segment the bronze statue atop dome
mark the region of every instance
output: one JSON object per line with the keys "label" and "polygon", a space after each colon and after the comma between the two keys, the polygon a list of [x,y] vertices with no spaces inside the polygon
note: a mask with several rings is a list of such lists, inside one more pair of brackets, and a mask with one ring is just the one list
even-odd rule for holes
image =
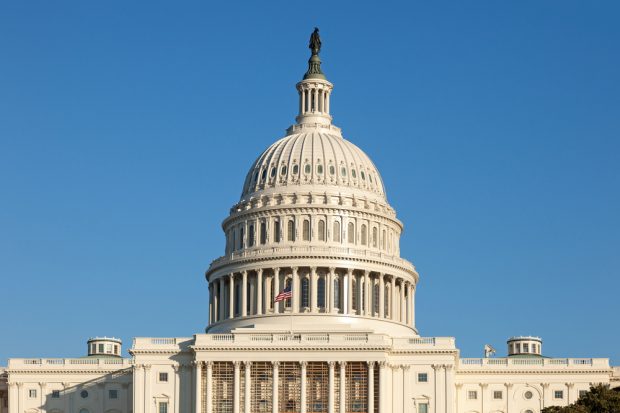
{"label": "bronze statue atop dome", "polygon": [[319,33],[319,28],[315,27],[313,32],[310,37],[309,46],[309,47],[312,51],[312,55],[318,55],[320,51],[321,47],[321,41]]}

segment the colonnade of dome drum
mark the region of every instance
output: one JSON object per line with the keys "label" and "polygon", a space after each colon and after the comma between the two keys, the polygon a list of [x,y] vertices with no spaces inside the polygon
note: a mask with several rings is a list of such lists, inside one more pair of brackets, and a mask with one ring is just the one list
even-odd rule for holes
{"label": "colonnade of dome drum", "polygon": [[[302,267],[261,268],[230,273],[213,280],[209,283],[210,305],[210,324],[214,324],[234,318],[284,314],[340,314],[352,316],[374,317],[414,326],[414,307],[415,283],[397,275],[343,267],[302,266]],[[276,303],[277,294],[287,289],[291,289],[291,298]]]}

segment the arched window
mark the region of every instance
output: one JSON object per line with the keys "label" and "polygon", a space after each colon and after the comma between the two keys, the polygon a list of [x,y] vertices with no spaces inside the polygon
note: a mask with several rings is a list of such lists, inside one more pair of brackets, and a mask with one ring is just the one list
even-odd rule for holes
{"label": "arched window", "polygon": [[303,222],[302,232],[303,240],[304,241],[310,241],[310,224],[309,220],[305,219]]}
{"label": "arched window", "polygon": [[351,290],[349,294],[350,294],[352,308],[354,313],[358,310],[358,297],[357,284],[357,280],[355,276],[351,275],[353,278],[351,284]]}
{"label": "arched window", "polygon": [[319,308],[325,308],[325,277],[321,275],[318,279],[317,288],[317,304]]}
{"label": "arched window", "polygon": [[238,249],[243,249],[244,245],[244,228],[242,227],[240,227],[239,245]]}
{"label": "arched window", "polygon": [[355,241],[355,227],[353,223],[351,222],[349,222],[347,228],[348,243],[354,243]]}
{"label": "arched window", "polygon": [[386,250],[386,230],[383,230],[382,233],[382,249],[385,250]]}
{"label": "arched window", "polygon": [[[291,289],[292,279],[292,278],[288,277],[290,278],[286,278],[285,283],[285,288],[287,289]],[[290,309],[292,300],[290,299],[286,299],[285,302],[285,307]]]}
{"label": "arched window", "polygon": [[255,246],[254,245],[254,225],[252,224],[250,225],[249,226],[248,239],[248,243],[249,247]]}
{"label": "arched window", "polygon": [[295,241],[295,224],[293,220],[289,220],[287,224],[287,231],[288,241]]}
{"label": "arched window", "polygon": [[318,224],[318,237],[320,241],[325,241],[325,221],[321,220],[320,220]]}
{"label": "arched window", "polygon": [[309,307],[309,282],[308,278],[305,277],[301,279],[301,291],[300,300],[302,309],[305,307]]}
{"label": "arched window", "polygon": [[267,233],[266,222],[261,222],[260,227],[260,243],[262,244],[266,244],[267,238]]}
{"label": "arched window", "polygon": [[376,248],[377,247],[377,243],[378,231],[376,227],[373,227],[372,232],[372,246]]}
{"label": "arched window", "polygon": [[339,309],[340,307],[340,280],[336,277],[333,281],[334,285],[333,286],[333,297],[334,307]]}
{"label": "arched window", "polygon": [[362,224],[361,229],[361,243],[362,245],[366,245],[367,243],[367,226],[364,224]]}
{"label": "arched window", "polygon": [[341,235],[340,222],[338,221],[334,221],[333,226],[333,233],[332,237],[334,242],[340,242],[341,240]]}
{"label": "arched window", "polygon": [[280,242],[281,240],[281,233],[280,222],[281,221],[277,220],[275,221],[274,222],[274,235],[273,233],[274,238],[274,242]]}
{"label": "arched window", "polygon": [[374,290],[373,299],[373,316],[376,315],[378,316],[380,303],[379,302],[380,293],[379,286],[378,284],[375,284],[373,290]]}

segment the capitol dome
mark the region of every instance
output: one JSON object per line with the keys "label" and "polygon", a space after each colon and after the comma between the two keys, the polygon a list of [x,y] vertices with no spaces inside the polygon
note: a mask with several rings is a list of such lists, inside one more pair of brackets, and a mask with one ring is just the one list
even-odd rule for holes
{"label": "capitol dome", "polygon": [[240,198],[222,224],[226,239],[224,255],[213,261],[205,274],[209,285],[209,333],[227,333],[241,329],[304,331],[315,329],[338,331],[359,328],[381,333],[418,336],[415,327],[415,290],[419,277],[412,263],[400,257],[400,238],[403,226],[387,199],[379,171],[367,155],[354,144],[343,138],[341,129],[332,124],[330,112],[332,85],[323,74],[317,50],[313,50],[306,74],[296,86],[299,95],[297,123],[287,128],[285,136],[273,143],[255,160],[247,174]]}
{"label": "capitol dome", "polygon": [[292,128],[292,133],[269,146],[256,160],[247,174],[241,199],[276,192],[286,187],[296,186],[295,190],[304,190],[320,188],[325,191],[337,192],[345,190],[354,190],[366,197],[385,201],[385,192],[378,170],[366,154],[354,144],[344,139],[336,129],[322,131],[315,128]]}

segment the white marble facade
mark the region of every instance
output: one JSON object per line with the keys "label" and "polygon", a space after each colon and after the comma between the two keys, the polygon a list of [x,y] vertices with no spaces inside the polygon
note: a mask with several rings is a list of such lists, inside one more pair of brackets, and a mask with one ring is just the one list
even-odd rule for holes
{"label": "white marble facade", "polygon": [[[413,264],[401,257],[399,241],[403,226],[388,202],[379,172],[366,154],[342,136],[341,130],[332,124],[330,112],[332,85],[321,72],[317,54],[312,56],[309,71],[297,85],[300,112],[284,137],[267,148],[250,167],[240,198],[222,224],[226,236],[225,255],[213,261],[205,274],[209,293],[209,318],[205,333],[173,338],[135,338],[130,350],[131,358],[121,358],[120,341],[110,338],[89,339],[87,357],[68,359],[10,359],[6,370],[0,370],[0,413],[281,413],[350,413],[354,412],[393,413],[534,413],[549,405],[564,405],[575,401],[592,383],[618,383],[618,370],[610,367],[607,359],[544,358],[541,339],[526,337],[510,339],[507,358],[462,359],[452,337],[421,337],[415,325],[415,294],[419,276]],[[276,295],[290,287],[292,298],[275,303]]]}

